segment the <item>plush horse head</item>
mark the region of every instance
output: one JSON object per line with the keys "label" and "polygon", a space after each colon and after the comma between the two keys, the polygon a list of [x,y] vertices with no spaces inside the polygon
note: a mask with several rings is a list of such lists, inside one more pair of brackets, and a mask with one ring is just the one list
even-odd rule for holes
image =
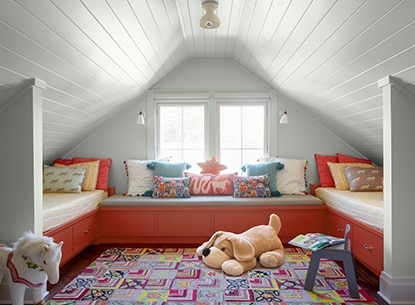
{"label": "plush horse head", "polygon": [[42,304],[46,291],[46,283],[48,279],[51,284],[56,284],[59,280],[59,267],[62,255],[62,250],[63,241],[57,244],[53,242],[52,238],[44,236],[37,236],[30,232],[27,232],[14,244],[13,249],[4,245],[0,248],[0,268],[4,274],[9,286],[10,297],[12,305],[20,305],[24,303],[25,291],[29,287],[32,291],[33,300],[34,304]]}
{"label": "plush horse head", "polygon": [[62,255],[61,249],[63,244],[63,241],[58,244],[54,243],[53,238],[44,236],[37,236],[31,232],[26,232],[14,245],[13,250],[16,255],[21,256],[29,262],[34,264],[33,267],[37,266],[42,269],[46,273],[48,280],[51,284],[56,284],[59,280],[59,267]]}

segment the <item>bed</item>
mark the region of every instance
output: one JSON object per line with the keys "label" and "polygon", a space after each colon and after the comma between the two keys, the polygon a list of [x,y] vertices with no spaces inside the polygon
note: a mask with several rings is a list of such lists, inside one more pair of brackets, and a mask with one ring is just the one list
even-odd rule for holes
{"label": "bed", "polygon": [[383,192],[352,192],[349,190],[339,190],[334,187],[318,187],[318,185],[312,185],[313,193],[324,202],[327,208],[326,224],[325,231],[328,234],[341,237],[344,233],[345,224],[350,224],[352,229],[349,236],[351,240],[355,257],[376,274],[379,275],[383,269],[383,217],[384,213],[383,204]]}
{"label": "bed", "polygon": [[43,231],[46,232],[52,229],[72,221],[98,208],[100,202],[107,197],[107,192],[100,190],[96,190],[92,191],[86,191],[79,193],[43,193]]}
{"label": "bed", "polygon": [[111,163],[111,159],[83,158],[75,157],[71,159],[55,159],[53,166],[45,166],[43,170],[43,234],[52,237],[57,241],[63,241],[62,256],[61,264],[64,264],[90,244],[97,240],[99,233],[99,203],[108,196],[108,176]]}
{"label": "bed", "polygon": [[383,231],[384,210],[383,205],[383,192],[352,192],[348,190],[339,190],[334,187],[320,187],[315,190],[316,196],[321,199],[329,207],[343,213],[348,216],[373,228],[380,231]]}
{"label": "bed", "polygon": [[363,263],[370,269],[379,275],[383,269],[383,220],[384,216],[383,195],[383,168],[375,166],[371,160],[359,158],[339,153],[335,155],[325,155],[315,154],[315,158],[320,182],[320,185],[310,185],[310,192],[321,198],[327,207],[326,232],[331,235],[344,236],[344,229],[347,222],[352,226],[350,235],[355,257]]}

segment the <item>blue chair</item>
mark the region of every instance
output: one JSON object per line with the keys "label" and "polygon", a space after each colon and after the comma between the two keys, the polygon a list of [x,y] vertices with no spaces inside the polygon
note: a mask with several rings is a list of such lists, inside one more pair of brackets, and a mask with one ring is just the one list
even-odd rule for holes
{"label": "blue chair", "polygon": [[350,230],[350,226],[348,223],[345,228],[345,236],[344,234],[345,243],[340,244],[331,246],[312,252],[311,260],[310,261],[305,283],[304,288],[305,290],[312,291],[314,287],[315,280],[319,267],[320,259],[324,258],[343,262],[345,272],[349,290],[349,293],[352,298],[359,298],[360,296],[358,289],[356,274],[356,271],[353,254],[349,238],[348,237]]}

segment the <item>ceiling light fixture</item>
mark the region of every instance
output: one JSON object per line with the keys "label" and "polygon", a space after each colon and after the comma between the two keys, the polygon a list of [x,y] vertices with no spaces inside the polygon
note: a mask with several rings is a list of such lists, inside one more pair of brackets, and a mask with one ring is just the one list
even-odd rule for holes
{"label": "ceiling light fixture", "polygon": [[216,12],[218,8],[218,1],[212,0],[202,0],[202,6],[205,11],[205,13],[201,18],[199,22],[200,27],[204,28],[205,29],[214,29],[218,28],[221,24],[221,20],[217,17]]}

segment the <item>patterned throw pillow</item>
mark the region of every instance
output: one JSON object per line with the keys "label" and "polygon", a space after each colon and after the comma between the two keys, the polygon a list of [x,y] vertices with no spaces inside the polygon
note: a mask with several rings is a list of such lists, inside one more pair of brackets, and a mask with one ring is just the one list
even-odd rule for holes
{"label": "patterned throw pillow", "polygon": [[345,167],[345,171],[349,181],[351,191],[354,192],[367,191],[365,192],[374,191],[383,191],[383,168],[381,167],[368,168],[358,167]]}
{"label": "patterned throw pillow", "polygon": [[242,167],[242,171],[246,172],[247,177],[248,176],[259,176],[269,174],[270,183],[269,185],[271,193],[271,196],[277,197],[282,195],[281,194],[277,188],[277,171],[283,169],[285,165],[279,162],[267,162],[269,163],[249,164],[245,165]]}
{"label": "patterned throw pillow", "polygon": [[154,176],[154,185],[152,197],[155,198],[189,198],[190,196],[189,188],[190,182],[190,177],[177,178]]}
{"label": "patterned throw pillow", "polygon": [[349,180],[348,179],[345,172],[344,168],[347,167],[356,167],[373,168],[374,166],[370,164],[362,163],[333,163],[329,162],[327,163],[329,167],[334,180],[336,189],[343,190],[350,190]]}
{"label": "patterned throw pillow", "polygon": [[43,193],[80,193],[82,190],[82,182],[83,182],[86,170],[86,167],[80,168],[69,168],[49,167],[45,167],[43,171]]}
{"label": "patterned throw pillow", "polygon": [[240,198],[244,198],[255,197],[260,198],[271,197],[270,189],[269,184],[270,186],[270,174],[258,176],[234,176],[233,181],[234,179],[234,192],[233,197]]}
{"label": "patterned throw pillow", "polygon": [[233,195],[234,192],[233,177],[237,173],[215,175],[213,174],[201,174],[185,173],[185,176],[190,178],[190,195]]}
{"label": "patterned throw pillow", "polygon": [[67,166],[60,164],[55,164],[55,167],[68,168],[82,168],[86,167],[85,177],[82,184],[82,191],[92,191],[96,189],[97,179],[98,178],[99,164],[100,161],[95,161],[93,162],[87,162],[68,165]]}

